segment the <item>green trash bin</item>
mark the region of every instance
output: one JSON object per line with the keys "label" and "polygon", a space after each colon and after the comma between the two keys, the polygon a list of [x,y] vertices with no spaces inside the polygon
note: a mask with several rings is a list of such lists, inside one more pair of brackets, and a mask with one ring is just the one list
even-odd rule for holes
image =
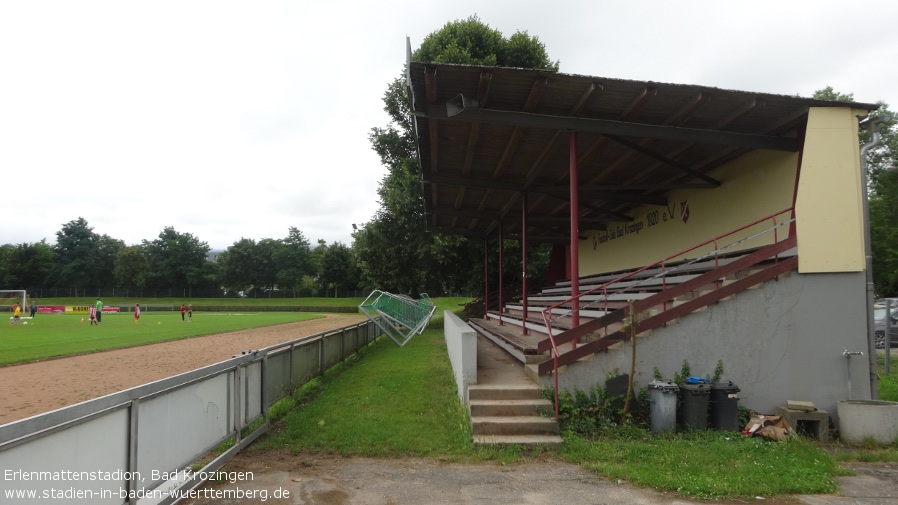
{"label": "green trash bin", "polygon": [[703,430],[707,429],[708,423],[708,414],[710,390],[710,382],[706,379],[695,380],[695,378],[691,378],[685,382],[679,385],[680,411],[681,424],[684,429],[689,430]]}

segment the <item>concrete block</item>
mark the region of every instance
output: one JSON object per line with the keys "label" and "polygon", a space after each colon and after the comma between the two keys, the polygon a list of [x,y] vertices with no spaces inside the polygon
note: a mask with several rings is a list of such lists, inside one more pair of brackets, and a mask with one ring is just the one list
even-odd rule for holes
{"label": "concrete block", "polygon": [[782,416],[788,423],[794,432],[810,436],[822,442],[827,441],[829,432],[829,416],[826,411],[818,410],[809,412],[802,410],[796,410],[780,406],[776,408],[776,414]]}

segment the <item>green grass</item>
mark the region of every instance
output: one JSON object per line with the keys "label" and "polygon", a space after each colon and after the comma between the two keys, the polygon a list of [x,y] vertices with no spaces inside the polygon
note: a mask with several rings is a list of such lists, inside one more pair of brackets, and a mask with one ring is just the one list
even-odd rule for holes
{"label": "green grass", "polygon": [[[843,461],[862,461],[870,451],[821,444],[809,439],[776,442],[727,432],[703,431],[674,435],[658,435],[637,427],[619,427],[594,440],[564,433],[564,445],[557,451],[536,450],[519,447],[480,447],[472,445],[468,413],[458,399],[445,350],[440,318],[435,318],[429,329],[402,348],[383,338],[365,350],[362,357],[311,383],[276,409],[273,431],[251,447],[251,451],[282,450],[311,453],[319,452],[379,457],[414,456],[434,457],[450,461],[486,461],[507,462],[538,459],[551,466],[553,458],[572,462],[607,477],[699,499],[751,499],[792,494],[834,493],[838,489],[834,478],[847,472],[838,465]],[[893,448],[881,448],[872,451],[881,456],[876,461],[896,461]],[[451,309],[453,304],[439,304]]]}
{"label": "green grass", "polygon": [[[361,298],[293,298],[189,299],[195,310],[192,323],[181,323],[178,309],[183,301],[177,298],[123,298],[111,297],[103,299],[105,307],[120,306],[127,311],[135,303],[154,306],[165,305],[174,307],[175,311],[143,311],[139,325],[134,325],[132,313],[104,314],[102,325],[94,326],[80,320],[87,314],[39,314],[26,325],[21,323],[17,326],[4,325],[6,318],[0,320],[0,366],[66,356],[89,353],[272,325],[307,320],[321,316],[315,313],[299,312],[251,312],[252,307],[302,306],[319,308],[336,307],[357,307],[365,299]],[[40,305],[87,306],[96,302],[96,297],[75,298],[44,298],[34,300]],[[435,315],[441,316],[444,309],[456,310],[470,298],[445,297],[433,299],[437,308]],[[202,311],[203,306],[225,307],[230,306],[244,308],[238,313],[230,313],[230,317],[223,317],[223,313]]]}
{"label": "green grass", "polygon": [[104,313],[101,324],[93,326],[86,321],[86,314],[39,314],[32,320],[23,320],[16,326],[7,324],[8,316],[0,324],[0,365],[34,361],[56,357],[95,352],[246,329],[318,318],[320,314],[300,312],[247,312],[226,314],[222,313],[194,312],[192,322],[181,322],[180,312],[143,312],[137,326],[131,313]]}
{"label": "green grass", "polygon": [[898,357],[893,352],[889,365],[889,375],[885,375],[885,356],[884,352],[877,352],[879,377],[878,391],[880,400],[889,401],[898,401]]}
{"label": "green grass", "polygon": [[[132,306],[135,302],[144,305],[169,305],[177,309],[182,303],[191,304],[195,307],[210,306],[301,306],[313,307],[357,307],[365,298],[324,298],[320,297],[284,298],[195,298],[185,297],[181,298],[163,297],[158,298],[148,297],[103,297],[102,300],[105,306]],[[39,305],[88,305],[96,303],[96,297],[80,297],[76,298],[29,298],[29,304],[33,301]]]}
{"label": "green grass", "polygon": [[[702,499],[748,498],[794,494],[831,493],[836,491],[835,477],[846,473],[838,465],[844,461],[898,461],[898,447],[846,448],[836,444],[824,445],[805,439],[783,442],[744,437],[738,434],[705,431],[674,435],[656,435],[644,429],[620,427],[595,440],[564,434],[565,444],[557,452],[510,447],[477,447],[472,442],[468,412],[459,401],[441,329],[443,309],[458,311],[465,299],[437,298],[435,316],[427,330],[400,349],[388,339],[381,338],[355,356],[272,407],[273,430],[250,447],[247,451],[282,450],[379,457],[414,456],[434,457],[450,461],[482,461],[511,462],[522,459],[567,460],[610,478]],[[177,313],[150,316],[136,328],[130,315],[106,316],[105,322],[121,323],[115,331],[119,338],[156,327],[184,327]],[[114,326],[93,328],[71,316],[38,316],[35,327],[3,328],[0,338],[0,355],[5,355],[4,342],[17,331],[38,329],[43,319],[57,317],[68,324],[68,334],[92,336],[91,330],[111,330]],[[898,400],[898,367],[893,366],[890,376],[880,379],[880,399]],[[305,313],[268,313],[263,316],[270,323],[279,316],[300,317]],[[215,318],[221,320],[260,320],[253,316]],[[201,311],[193,316],[196,320],[214,319]],[[323,298],[309,304],[320,305]]]}
{"label": "green grass", "polygon": [[310,450],[370,456],[393,456],[404,454],[423,456],[449,456],[472,451],[472,443],[466,415],[457,394],[449,365],[445,357],[445,345],[440,330],[432,329],[412,338],[402,349],[383,337],[364,351],[364,357],[350,366],[309,386],[314,400],[286,414],[275,433],[260,444],[261,448],[288,447],[296,451]]}
{"label": "green grass", "polygon": [[699,431],[663,437],[641,429],[619,428],[596,440],[589,440],[573,435],[566,435],[561,454],[568,460],[613,479],[619,479],[661,490],[675,491],[684,496],[701,499],[716,499],[794,494],[832,493],[838,489],[835,480],[837,466],[833,458],[815,442],[801,439],[785,442],[774,442],[755,437],[745,437],[740,434],[715,431]]}

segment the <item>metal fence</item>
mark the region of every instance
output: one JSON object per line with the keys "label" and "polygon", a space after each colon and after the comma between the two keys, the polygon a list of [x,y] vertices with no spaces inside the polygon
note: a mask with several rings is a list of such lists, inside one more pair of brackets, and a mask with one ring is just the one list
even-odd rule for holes
{"label": "metal fence", "polygon": [[28,287],[28,298],[92,298],[96,297],[107,298],[117,297],[146,299],[163,298],[171,298],[182,299],[186,302],[191,299],[206,298],[239,299],[245,298],[254,299],[287,299],[309,297],[315,297],[334,298],[336,293],[338,298],[356,298],[366,296],[368,292],[363,290],[349,290],[311,292],[307,290],[298,292],[293,290],[278,290],[274,291],[260,290],[244,294],[232,291],[228,292],[216,287],[176,287],[154,288],[108,288],[96,289],[56,287]]}
{"label": "metal fence", "polygon": [[[187,492],[212,476],[238,452],[268,431],[268,407],[291,392],[344,360],[376,339],[381,333],[373,321],[366,322],[320,333],[258,350],[249,350],[226,361],[37,416],[0,426],[0,503],[21,504],[42,502],[52,498],[55,503],[103,503],[118,504],[175,503]],[[191,466],[225,442],[233,444],[199,470],[192,470]]]}

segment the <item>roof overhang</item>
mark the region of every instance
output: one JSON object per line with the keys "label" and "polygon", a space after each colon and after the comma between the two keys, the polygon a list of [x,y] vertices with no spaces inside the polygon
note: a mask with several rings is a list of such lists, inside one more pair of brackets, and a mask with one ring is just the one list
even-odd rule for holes
{"label": "roof overhang", "polygon": [[494,234],[502,222],[507,237],[521,234],[523,199],[527,194],[528,238],[564,242],[570,240],[569,141],[571,132],[576,132],[580,230],[603,229],[608,223],[629,221],[636,206],[666,205],[668,192],[678,188],[717,188],[721,183],[708,174],[721,165],[755,150],[798,151],[810,107],[846,107],[873,110],[877,105],[825,101],[795,97],[727,90],[701,86],[622,80],[528,69],[408,62],[407,81],[415,127],[427,224],[432,230],[478,237]]}

